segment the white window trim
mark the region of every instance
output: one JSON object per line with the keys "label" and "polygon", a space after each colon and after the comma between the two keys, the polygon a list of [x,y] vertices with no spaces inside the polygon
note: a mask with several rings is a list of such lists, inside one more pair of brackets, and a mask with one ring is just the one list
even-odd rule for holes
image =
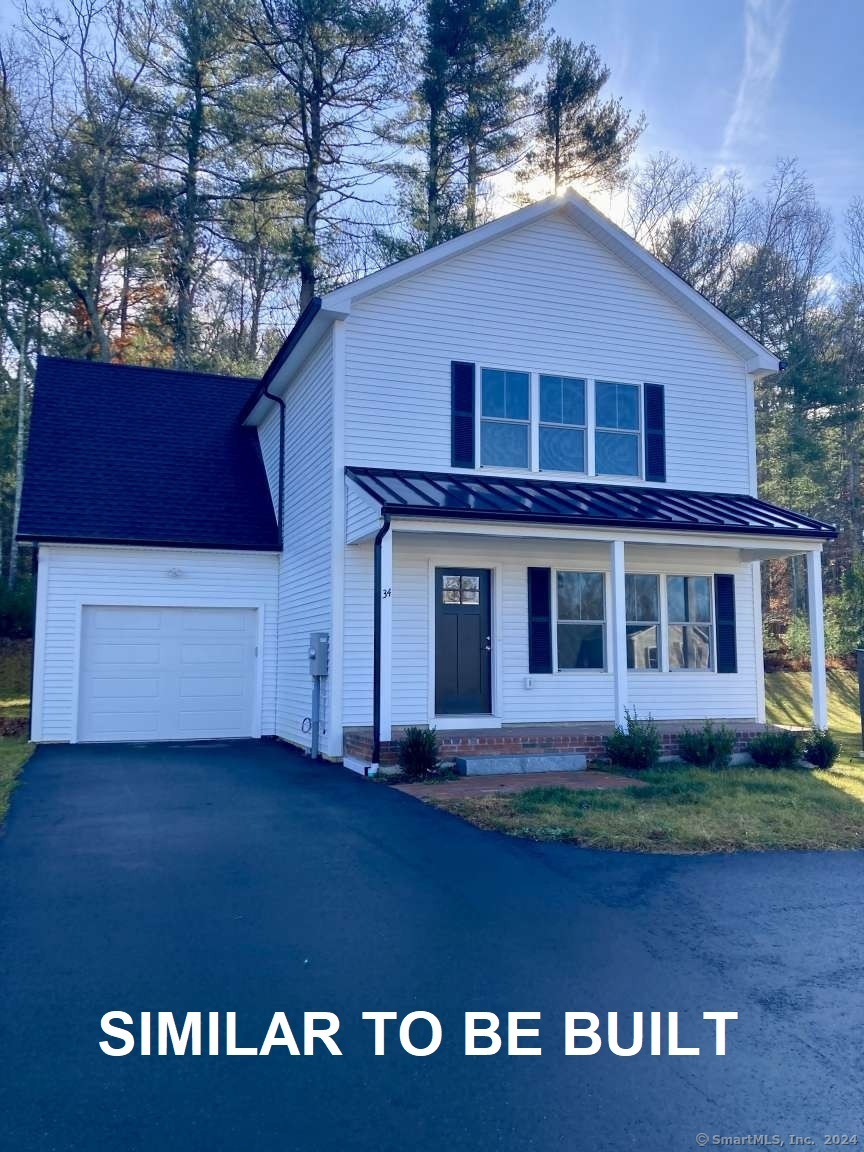
{"label": "white window trim", "polygon": [[[505,366],[477,361],[475,375],[475,418],[474,441],[476,470],[498,475],[529,474],[551,479],[587,478],[626,483],[639,483],[645,480],[645,443],[643,383],[618,377],[600,377],[572,370],[542,369],[511,365]],[[484,370],[524,373],[529,376],[529,462],[527,467],[484,464],[482,458],[482,424],[484,419],[506,421],[495,417],[484,417],[482,403],[482,379]],[[541,375],[583,380],[585,384],[585,471],[540,470],[540,427],[539,380]],[[625,385],[637,388],[639,424],[638,431],[623,430],[625,434],[636,435],[638,442],[638,475],[598,473],[596,466],[596,385],[598,381]],[[561,425],[565,427],[581,428],[577,425]],[[615,432],[615,428],[599,430]],[[525,421],[509,421],[520,424]]]}
{"label": "white window trim", "polygon": [[[534,443],[536,422],[535,414],[538,410],[535,404],[535,372],[531,369],[523,367],[505,367],[478,362],[475,371],[475,459],[479,469],[507,474],[511,472],[525,474],[537,471],[534,466],[537,456]],[[498,417],[483,417],[482,392],[483,371],[494,371],[526,374],[529,380],[528,449],[529,458],[527,467],[516,465],[485,465],[482,461],[482,425],[485,418],[493,422],[521,424],[526,422]]]}
{"label": "white window trim", "polygon": [[[611,601],[611,575],[609,571],[595,568],[553,567],[551,571],[552,575],[552,609],[551,613],[553,662],[553,675],[569,677],[602,676],[611,676],[612,672],[609,657],[609,623],[608,614]],[[602,622],[603,634],[603,650],[604,662],[602,668],[560,668],[558,656],[558,572],[592,574],[598,574],[603,577],[604,609],[604,618]],[[598,621],[585,621],[584,623],[594,624]]]}
{"label": "white window trim", "polygon": [[[591,475],[606,480],[642,481],[645,473],[644,457],[645,445],[643,384],[628,380],[604,376],[592,378],[591,394],[592,440],[594,448],[592,463],[593,470]],[[596,387],[598,383],[622,385],[637,388],[637,406],[638,426],[636,430],[607,428],[596,424]],[[596,432],[607,432],[612,434],[635,435],[637,439],[638,472],[636,475],[625,473],[600,473],[596,471]]]}
{"label": "white window trim", "polygon": [[[688,676],[703,674],[716,674],[716,614],[714,573],[684,573],[671,571],[662,574],[663,596],[660,613],[666,616],[663,647],[664,653],[664,671],[674,675],[682,674]],[[710,658],[708,667],[702,668],[671,667],[669,660],[669,643],[668,630],[671,624],[668,613],[667,581],[671,577],[695,578],[704,577],[709,580],[709,594],[711,618],[709,624],[710,640]],[[696,621],[691,623],[705,623]]]}
{"label": "white window trim", "polygon": [[[665,577],[662,573],[637,571],[625,572],[625,629],[633,624],[644,624],[657,627],[658,633],[658,668],[627,668],[627,674],[655,676],[667,670],[665,666],[667,648],[666,635],[663,629],[663,605],[665,589]],[[626,612],[626,580],[627,576],[651,576],[657,578],[658,598],[658,617],[656,622],[648,621],[631,621]]]}

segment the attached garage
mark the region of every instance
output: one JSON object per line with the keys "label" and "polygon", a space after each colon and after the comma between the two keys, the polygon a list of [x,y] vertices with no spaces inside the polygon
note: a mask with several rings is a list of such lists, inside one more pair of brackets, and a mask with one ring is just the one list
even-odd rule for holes
{"label": "attached garage", "polygon": [[257,735],[256,706],[258,691],[258,623],[255,609],[118,606],[84,606],[82,610],[78,737],[79,741],[182,740],[222,737],[242,738]]}
{"label": "attached garage", "polygon": [[48,742],[192,740],[267,736],[275,732],[278,574],[282,540],[257,431],[242,424],[245,406],[258,387],[255,380],[102,363],[39,359],[18,536],[35,547],[38,564],[31,725],[31,739]]}

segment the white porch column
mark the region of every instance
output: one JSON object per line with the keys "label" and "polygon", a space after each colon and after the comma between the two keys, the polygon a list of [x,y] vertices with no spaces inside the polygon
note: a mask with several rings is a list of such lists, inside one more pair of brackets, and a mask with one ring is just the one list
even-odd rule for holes
{"label": "white porch column", "polygon": [[627,696],[627,658],[624,541],[616,540],[611,543],[611,601],[609,617],[610,639],[609,650],[614,683],[614,715],[616,724],[623,726],[626,722]]}
{"label": "white porch column", "polygon": [[807,581],[809,629],[810,633],[813,721],[815,726],[826,729],[828,722],[827,693],[827,683],[825,661],[825,647],[821,557],[821,550],[807,551]]}
{"label": "white porch column", "polygon": [[393,593],[393,528],[384,535],[381,545],[381,620],[380,643],[381,647],[380,666],[380,738],[382,742],[390,741],[392,734],[392,615]]}

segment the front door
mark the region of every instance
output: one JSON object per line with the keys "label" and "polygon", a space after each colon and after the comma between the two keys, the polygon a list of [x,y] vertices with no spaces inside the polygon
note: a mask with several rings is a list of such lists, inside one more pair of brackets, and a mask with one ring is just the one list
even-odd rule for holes
{"label": "front door", "polygon": [[474,715],[491,713],[491,644],[490,573],[488,569],[436,568],[435,585],[435,715]]}

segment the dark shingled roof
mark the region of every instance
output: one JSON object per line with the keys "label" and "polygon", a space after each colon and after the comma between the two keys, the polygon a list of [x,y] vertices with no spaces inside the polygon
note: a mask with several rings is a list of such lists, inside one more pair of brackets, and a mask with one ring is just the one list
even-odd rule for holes
{"label": "dark shingled roof", "polygon": [[243,427],[237,419],[258,383],[252,379],[40,357],[37,373],[18,535],[23,540],[194,546],[204,548],[279,550],[279,535],[256,429]]}
{"label": "dark shingled roof", "polygon": [[702,492],[573,481],[551,481],[538,478],[512,478],[350,467],[345,471],[389,516],[455,518],[587,526],[830,539],[838,535],[834,527],[746,495]]}

